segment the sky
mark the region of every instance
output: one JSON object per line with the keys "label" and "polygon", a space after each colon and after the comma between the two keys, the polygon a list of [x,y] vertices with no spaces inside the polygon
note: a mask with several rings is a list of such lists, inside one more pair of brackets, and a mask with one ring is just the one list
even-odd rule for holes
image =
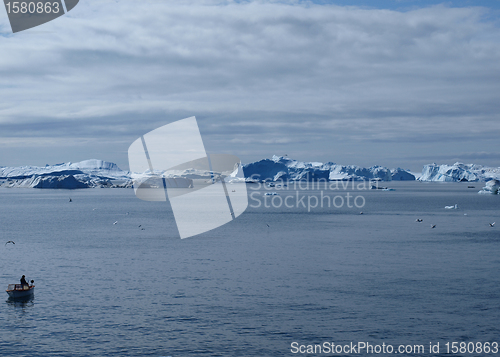
{"label": "sky", "polygon": [[37,27],[13,35],[5,11],[0,11],[0,166],[43,165],[79,161],[94,158],[113,162],[128,170],[127,148],[140,136],[163,125],[196,115],[207,152],[238,155],[244,163],[282,154],[301,161],[317,161],[366,166],[379,165],[421,171],[422,165],[430,163],[451,164],[458,161],[500,167],[500,0],[480,1],[353,0],[325,1],[88,1],[82,0],[69,14]]}

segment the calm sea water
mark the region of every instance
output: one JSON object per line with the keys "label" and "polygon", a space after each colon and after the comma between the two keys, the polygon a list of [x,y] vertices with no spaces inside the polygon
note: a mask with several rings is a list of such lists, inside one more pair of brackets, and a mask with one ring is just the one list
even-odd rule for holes
{"label": "calm sea water", "polygon": [[[72,191],[23,189],[0,189],[0,286],[18,282],[23,273],[37,284],[34,300],[24,303],[8,301],[6,292],[0,302],[0,356],[292,356],[290,343],[311,344],[327,341],[342,343],[365,341],[375,344],[424,344],[457,341],[500,341],[500,197],[476,194],[482,184],[468,190],[468,184],[399,182],[389,184],[397,191],[370,190],[351,192],[366,199],[364,208],[317,208],[308,212],[302,208],[249,208],[238,220],[194,238],[179,240],[172,213],[166,203],[139,201],[129,189],[93,189]],[[321,195],[319,190],[302,190],[299,195]],[[445,210],[444,205],[459,205],[459,210]],[[329,195],[346,195],[342,192],[328,191]],[[295,192],[280,192],[282,198]],[[487,224],[495,221],[498,225],[492,228]],[[4,245],[10,239],[17,244]]]}

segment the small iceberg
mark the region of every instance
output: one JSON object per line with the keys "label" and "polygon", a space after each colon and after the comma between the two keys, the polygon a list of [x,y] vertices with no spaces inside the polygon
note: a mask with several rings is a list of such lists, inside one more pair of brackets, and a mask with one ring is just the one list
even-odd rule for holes
{"label": "small iceberg", "polygon": [[488,181],[481,191],[478,192],[481,194],[500,194],[500,180],[493,179]]}

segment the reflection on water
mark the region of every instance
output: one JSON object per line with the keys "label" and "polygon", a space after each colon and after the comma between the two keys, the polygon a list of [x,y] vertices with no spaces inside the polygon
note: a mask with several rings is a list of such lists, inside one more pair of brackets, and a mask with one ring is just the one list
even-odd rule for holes
{"label": "reflection on water", "polygon": [[34,302],[35,298],[34,295],[30,295],[32,296],[17,298],[13,298],[9,297],[6,301],[7,304],[12,307],[17,308],[30,308],[34,306]]}

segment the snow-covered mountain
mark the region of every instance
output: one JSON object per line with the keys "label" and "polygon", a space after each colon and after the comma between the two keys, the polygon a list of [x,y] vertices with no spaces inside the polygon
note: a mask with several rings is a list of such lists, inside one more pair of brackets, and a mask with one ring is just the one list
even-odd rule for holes
{"label": "snow-covered mountain", "polygon": [[353,165],[338,165],[334,163],[304,162],[293,160],[287,157],[277,156],[273,156],[272,159],[265,159],[242,166],[247,181],[277,181],[281,180],[286,181],[315,181],[324,180],[328,181],[341,180],[379,180],[383,181],[400,180],[415,180],[415,176],[408,171],[400,168],[390,170],[386,167],[376,166],[365,168]]}
{"label": "snow-covered mountain", "polygon": [[434,163],[424,166],[421,175],[417,180],[424,181],[458,182],[463,181],[465,182],[486,181],[493,179],[500,179],[500,168],[495,168],[472,164],[457,163],[450,165],[438,165]]}

